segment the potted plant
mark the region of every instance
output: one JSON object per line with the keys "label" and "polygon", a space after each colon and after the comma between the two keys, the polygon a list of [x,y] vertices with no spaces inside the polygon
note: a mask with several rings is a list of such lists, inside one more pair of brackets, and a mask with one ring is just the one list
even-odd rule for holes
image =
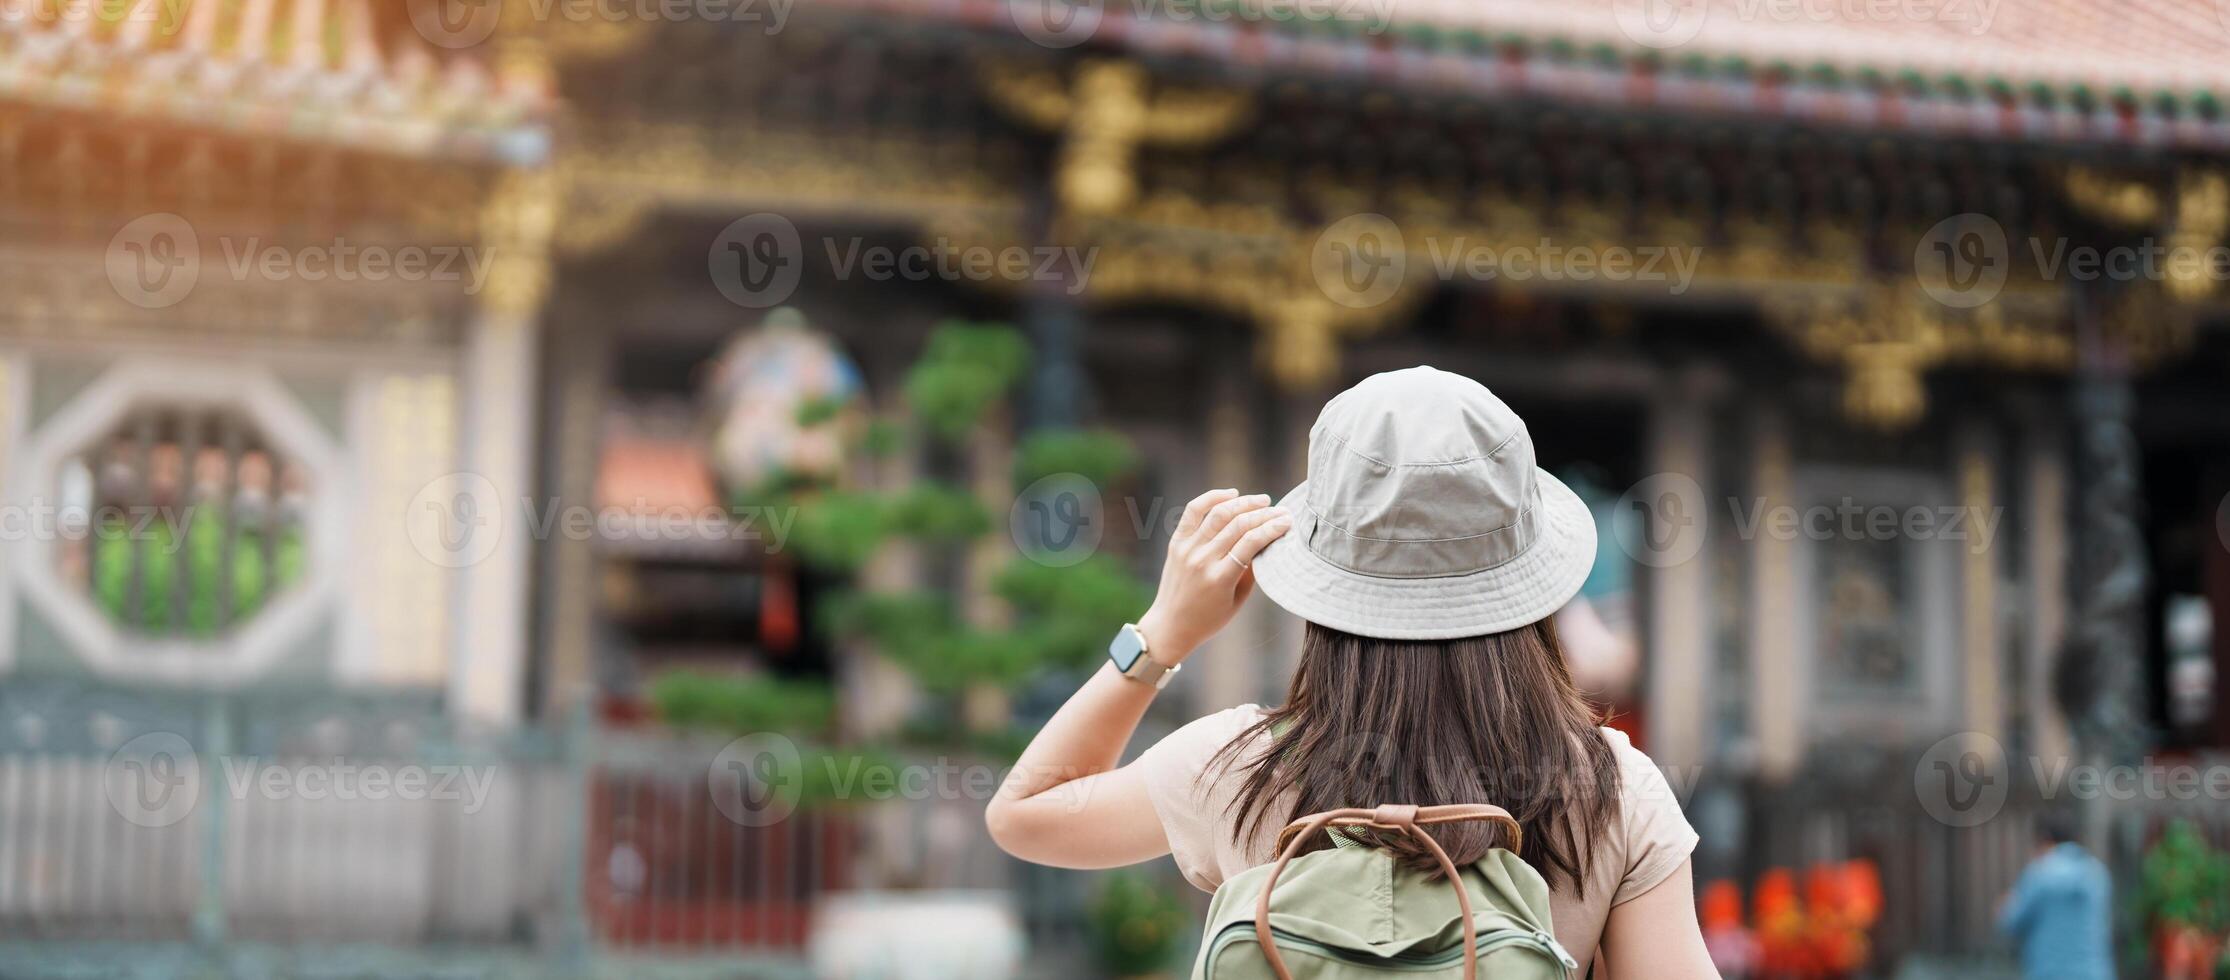
{"label": "potted plant", "polygon": [[2212,847],[2194,823],[2180,820],[2170,825],[2144,856],[2137,898],[2140,916],[2149,931],[2160,976],[2169,980],[2204,980],[2214,975],[2222,951],[2224,930],[2230,929],[2230,857]]}
{"label": "potted plant", "polygon": [[1166,976],[1187,929],[1194,925],[1190,912],[1176,896],[1177,885],[1136,872],[1120,871],[1103,875],[1090,905],[1087,923],[1090,950],[1104,974],[1122,979]]}
{"label": "potted plant", "polygon": [[[841,445],[848,464],[818,476],[774,468],[746,486],[730,483],[738,503],[793,512],[787,554],[824,582],[809,613],[813,626],[860,658],[877,657],[912,675],[905,714],[867,716],[856,706],[836,706],[825,734],[873,741],[899,769],[909,762],[973,774],[1010,765],[1026,741],[1012,719],[1011,694],[1049,671],[1088,664],[1104,650],[1104,624],[1137,618],[1152,594],[1119,559],[1085,550],[1078,561],[1050,561],[1028,551],[1011,515],[1028,511],[1029,488],[1047,478],[1101,492],[1126,478],[1139,456],[1115,434],[1048,429],[1016,439],[1008,399],[1026,373],[1031,352],[1019,333],[1004,325],[951,322],[938,325],[904,379],[899,399],[881,404],[872,417],[809,403],[791,417],[800,436]],[[902,962],[907,976],[962,976],[984,980],[1012,974],[1022,946],[1011,895],[983,887],[982,781],[968,781],[951,797],[941,783],[926,797],[902,799],[903,821],[859,815],[863,844],[852,889],[824,898],[809,946],[818,969],[841,975],[878,977]],[[920,574],[915,584],[868,572],[870,564],[901,543]],[[903,486],[843,478],[876,470],[869,462],[889,455],[915,461]],[[793,731],[805,719],[790,719],[770,731]]]}

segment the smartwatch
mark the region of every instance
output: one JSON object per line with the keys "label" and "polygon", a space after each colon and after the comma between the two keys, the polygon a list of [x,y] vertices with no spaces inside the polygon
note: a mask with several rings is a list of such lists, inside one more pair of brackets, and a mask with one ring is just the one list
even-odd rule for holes
{"label": "smartwatch", "polygon": [[1152,685],[1157,691],[1165,687],[1182,666],[1165,666],[1148,655],[1148,640],[1135,624],[1125,623],[1108,646],[1109,657],[1120,674],[1132,680]]}

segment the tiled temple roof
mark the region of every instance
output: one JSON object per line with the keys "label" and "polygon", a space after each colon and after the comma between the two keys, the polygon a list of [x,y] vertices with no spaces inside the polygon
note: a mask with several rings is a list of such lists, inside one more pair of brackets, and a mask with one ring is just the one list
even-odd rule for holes
{"label": "tiled temple roof", "polygon": [[1709,59],[1737,59],[1759,69],[1779,65],[1800,73],[1823,69],[1851,75],[1870,70],[1892,77],[1912,72],[1931,84],[1961,79],[1978,90],[1995,82],[2014,88],[2035,84],[2067,89],[2087,87],[2104,97],[2122,88],[2143,94],[2166,91],[2181,97],[2230,90],[2230,8],[2208,0],[1556,0],[1391,0],[1397,28],[1490,32],[1662,53],[1669,61],[1696,54]]}
{"label": "tiled temple roof", "polygon": [[552,101],[544,80],[498,72],[486,46],[451,51],[417,34],[402,4],[370,0],[21,0],[0,17],[0,99],[47,108],[150,117],[176,124],[344,144],[382,152],[520,163],[539,161],[549,153],[545,122]]}
{"label": "tiled temple roof", "polygon": [[1366,77],[1376,84],[1632,106],[1804,119],[1863,127],[2021,139],[2230,148],[2230,127],[2220,103],[2230,92],[2230,4],[2206,0],[817,0],[822,4],[902,12],[1021,34],[1057,47],[1084,45],[1334,76]]}

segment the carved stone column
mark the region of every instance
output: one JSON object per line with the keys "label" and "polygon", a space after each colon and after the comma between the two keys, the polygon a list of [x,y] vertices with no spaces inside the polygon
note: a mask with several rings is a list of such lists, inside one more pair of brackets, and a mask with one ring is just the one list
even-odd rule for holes
{"label": "carved stone column", "polygon": [[2056,686],[2083,752],[2111,763],[2134,762],[2149,741],[2141,681],[2145,662],[2144,598],[2149,584],[2149,565],[2139,521],[2141,499],[2138,448],[2129,422],[2134,399],[2127,378],[2094,371],[2078,382],[2075,401],[2077,422],[2076,447],[2080,487],[2075,522],[2078,556],[2075,626],[2056,673]]}

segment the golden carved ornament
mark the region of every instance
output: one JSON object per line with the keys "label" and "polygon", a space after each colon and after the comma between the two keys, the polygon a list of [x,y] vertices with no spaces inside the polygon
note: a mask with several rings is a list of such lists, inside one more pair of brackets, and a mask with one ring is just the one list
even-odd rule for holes
{"label": "golden carved ornament", "polygon": [[995,64],[980,70],[983,89],[994,103],[1029,126],[1064,136],[1054,181],[1063,209],[1079,216],[1112,215],[1130,204],[1138,194],[1135,154],[1141,145],[1183,146],[1204,144],[1228,135],[1246,118],[1251,102],[1244,91],[1152,89],[1147,71],[1134,62],[1106,59],[1087,61],[1077,69],[1073,83],[1064,85],[1058,73],[1041,67]]}
{"label": "golden carved ornament", "polygon": [[[2225,227],[2230,227],[2230,181],[2222,172],[2210,170],[2184,174],[2179,181],[2175,222],[2167,243],[2172,255],[2204,255],[2222,242]],[[2196,302],[2204,299],[2215,290],[2216,280],[2204,259],[2196,266],[2172,259],[2165,267],[2165,286],[2170,296],[2181,302]]]}
{"label": "golden carved ornament", "polygon": [[[1969,363],[2016,371],[2073,371],[2078,354],[2074,332],[2056,299],[2007,293],[1971,310],[1955,310],[1935,302],[1923,290],[1877,281],[1862,289],[1806,298],[1776,298],[1766,302],[1767,320],[1791,335],[1801,349],[1814,359],[1842,365],[1846,371],[1845,412],[1854,421],[1884,430],[1899,430],[1919,420],[1927,410],[1922,375],[1944,364]],[[2102,319],[2103,341],[2116,363],[2138,370],[2189,347],[2192,332],[2189,318],[2163,309],[2158,289],[2125,289]]]}
{"label": "golden carved ornament", "polygon": [[2140,228],[2153,225],[2161,217],[2162,207],[2159,196],[2153,188],[2141,182],[2113,176],[2090,167],[2074,166],[2067,169],[2062,181],[2069,200],[2094,218],[2130,228]]}

